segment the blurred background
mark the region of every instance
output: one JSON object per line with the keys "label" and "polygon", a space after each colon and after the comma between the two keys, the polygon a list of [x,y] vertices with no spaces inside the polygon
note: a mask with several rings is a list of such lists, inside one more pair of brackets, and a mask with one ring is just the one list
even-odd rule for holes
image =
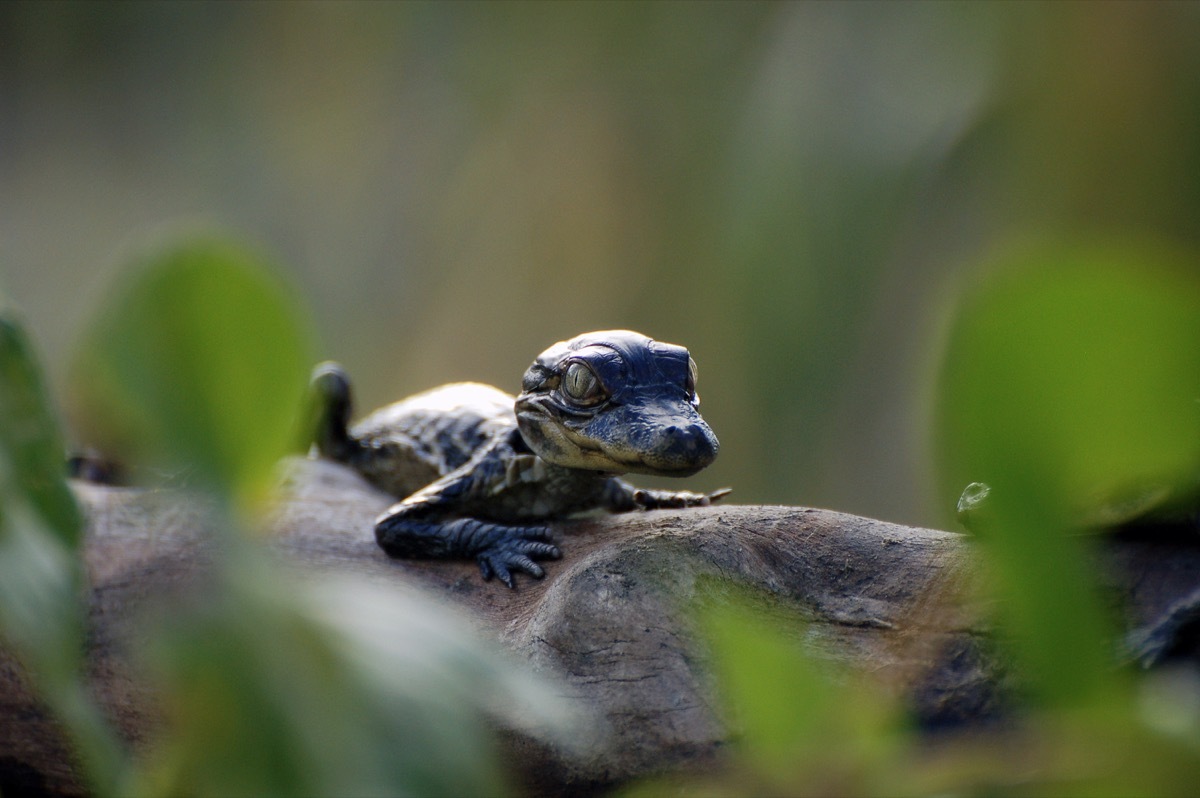
{"label": "blurred background", "polygon": [[997,249],[1038,236],[1126,234],[1194,245],[1200,237],[1200,4],[1186,3],[244,3],[8,3],[0,4],[0,289],[21,310],[61,400],[70,354],[130,248],[173,224],[215,224],[263,248],[309,305],[323,351],[349,367],[362,411],[447,380],[481,380],[515,392],[524,368],[546,345],[586,330],[625,326],[690,348],[699,365],[703,411],[723,442],[718,464],[688,482],[694,490],[733,485],[735,501],[818,505],[905,523],[946,526],[952,509],[935,500],[930,477],[928,393],[951,300]]}

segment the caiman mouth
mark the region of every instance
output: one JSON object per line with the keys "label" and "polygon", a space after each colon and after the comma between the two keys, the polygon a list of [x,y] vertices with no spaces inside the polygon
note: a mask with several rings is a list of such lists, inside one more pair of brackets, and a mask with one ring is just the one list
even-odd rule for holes
{"label": "caiman mouth", "polygon": [[688,464],[680,466],[670,466],[658,465],[648,462],[643,457],[638,457],[634,461],[623,463],[628,472],[673,478],[681,478],[695,475],[706,467],[709,463],[697,464]]}

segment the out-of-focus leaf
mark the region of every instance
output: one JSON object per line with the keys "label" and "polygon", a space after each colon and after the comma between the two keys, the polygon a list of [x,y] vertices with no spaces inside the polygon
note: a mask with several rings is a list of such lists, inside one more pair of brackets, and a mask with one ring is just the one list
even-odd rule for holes
{"label": "out-of-focus leaf", "polygon": [[[460,622],[393,590],[365,585],[288,580],[251,540],[228,534],[216,551],[212,583],[195,605],[173,605],[151,635],[148,662],[158,675],[167,720],[157,748],[142,765],[134,785],[145,794],[241,795],[494,794],[503,789],[486,717],[551,734],[565,724],[559,705],[473,640]],[[198,239],[148,255],[94,327],[75,375],[104,450],[191,471],[201,486],[231,494],[242,505],[260,489],[294,439],[310,364],[305,330],[287,293],[266,275],[255,257],[228,243]],[[216,527],[237,530],[247,519],[220,507]]]}
{"label": "out-of-focus leaf", "polygon": [[1119,499],[1144,486],[1196,481],[1200,468],[1200,282],[1195,277],[1199,258],[1147,247],[1090,245],[1050,247],[1015,256],[1002,263],[961,303],[942,374],[940,422],[948,493],[953,497],[971,481],[982,480],[1000,488],[988,475],[993,472],[1024,481],[1055,510],[1069,517],[1094,503]]}
{"label": "out-of-focus leaf", "polygon": [[237,795],[496,795],[507,791],[492,745],[490,718],[503,726],[526,729],[547,739],[564,739],[579,732],[550,680],[535,680],[507,664],[498,653],[479,644],[461,619],[400,589],[340,579],[325,579],[298,584],[285,582],[272,564],[244,551],[219,596],[171,621],[154,649],[156,669],[162,675],[171,733],[168,741],[149,761],[140,786],[146,794]]}
{"label": "out-of-focus leaf", "polygon": [[238,245],[213,238],[195,238],[153,250],[136,261],[121,291],[105,308],[87,336],[74,373],[74,391],[86,434],[103,450],[138,462],[180,469],[243,500],[254,498],[262,490],[278,458],[291,445],[311,361],[311,336],[291,294],[267,272],[260,258]]}
{"label": "out-of-focus leaf", "polygon": [[48,531],[71,549],[78,545],[82,519],[64,478],[65,452],[29,346],[22,331],[16,323],[0,311],[0,453],[0,476],[4,481],[6,496],[10,493],[25,497],[46,522]]}
{"label": "out-of-focus leaf", "polygon": [[84,609],[81,602],[82,564],[78,550],[81,536],[81,517],[66,483],[64,452],[31,350],[21,329],[8,317],[0,314],[0,635],[27,667],[27,673],[74,740],[93,788],[102,794],[112,792],[122,760],[117,741],[88,696],[83,681],[81,658],[84,646]]}
{"label": "out-of-focus leaf", "polygon": [[61,658],[73,663],[77,654],[74,649],[82,638],[82,616],[78,598],[82,570],[74,555],[80,539],[81,516],[65,481],[65,456],[30,349],[21,329],[8,318],[0,318],[0,523],[0,607],[5,635],[21,648],[56,660]]}
{"label": "out-of-focus leaf", "polygon": [[837,699],[826,678],[799,649],[795,639],[791,639],[780,629],[774,628],[743,605],[724,601],[708,607],[703,619],[705,635],[713,650],[715,666],[721,688],[733,712],[745,750],[771,773],[788,769],[800,746],[810,745],[828,732],[823,726]]}
{"label": "out-of-focus leaf", "polygon": [[1195,260],[1154,246],[1094,245],[1048,246],[1006,258],[960,302],[938,385],[939,445],[947,510],[967,483],[985,482],[990,489],[984,504],[972,510],[1013,633],[1035,687],[1044,699],[1072,703],[1094,695],[1109,681],[1104,629],[1079,541],[1064,534],[1101,510],[1160,489],[1166,495],[1193,492],[1200,468],[1200,285],[1195,277]]}
{"label": "out-of-focus leaf", "polygon": [[726,589],[711,591],[700,615],[701,629],[711,649],[719,688],[730,710],[742,759],[759,778],[781,792],[817,794],[873,792],[871,786],[902,737],[898,732],[896,707],[880,688],[859,681],[853,674],[836,673],[820,664],[802,642],[803,624],[798,618],[767,612],[747,594]]}

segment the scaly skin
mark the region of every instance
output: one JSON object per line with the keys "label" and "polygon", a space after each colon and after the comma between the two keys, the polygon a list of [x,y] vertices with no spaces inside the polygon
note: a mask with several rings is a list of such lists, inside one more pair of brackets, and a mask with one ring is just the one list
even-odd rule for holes
{"label": "scaly skin", "polygon": [[386,553],[398,558],[475,558],[486,580],[494,576],[511,588],[517,571],[541,578],[545,571],[536,561],[560,557],[546,522],[597,508],[613,512],[708,505],[730,492],[647,491],[635,489],[615,475],[628,472],[688,477],[715,460],[719,443],[697,411],[694,363],[684,348],[657,342],[639,334],[620,330],[585,334],[547,349],[526,371],[520,396],[515,398],[488,386],[471,383],[448,385],[383,408],[349,428],[351,403],[348,377],[336,364],[322,364],[314,373],[313,384],[320,414],[314,442],[320,454],[355,468],[372,483],[401,499],[376,520],[376,540]]}

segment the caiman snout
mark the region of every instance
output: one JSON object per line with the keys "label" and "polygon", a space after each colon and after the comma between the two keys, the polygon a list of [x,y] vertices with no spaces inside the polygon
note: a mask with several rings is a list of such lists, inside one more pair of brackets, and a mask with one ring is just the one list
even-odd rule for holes
{"label": "caiman snout", "polygon": [[661,428],[661,436],[656,446],[643,456],[643,462],[652,468],[666,474],[685,476],[698,472],[712,463],[715,459],[719,450],[719,442],[710,428],[705,423],[692,423],[685,425],[668,425]]}

